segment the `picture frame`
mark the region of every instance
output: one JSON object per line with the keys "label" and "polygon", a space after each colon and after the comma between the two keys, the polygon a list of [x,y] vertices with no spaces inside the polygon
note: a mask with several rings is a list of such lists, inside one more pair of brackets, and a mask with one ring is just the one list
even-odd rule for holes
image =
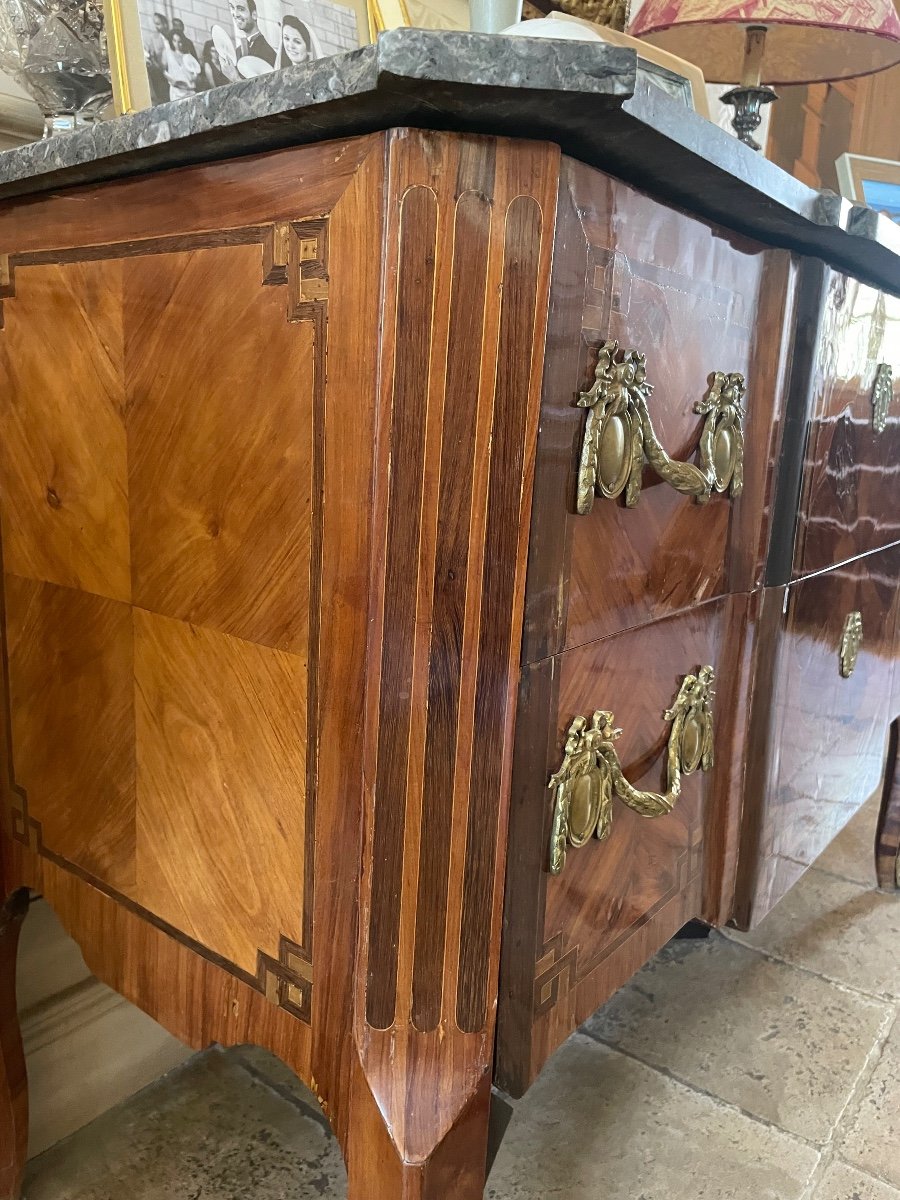
{"label": "picture frame", "polygon": [[[103,0],[116,113],[128,113],[302,62],[354,49],[370,42],[381,27],[382,13],[369,6],[376,0]],[[403,0],[378,0],[394,18],[393,9],[403,10]]]}
{"label": "picture frame", "polygon": [[900,224],[900,162],[850,153],[845,153],[836,160],[836,170],[841,194],[848,199],[866,205]]}
{"label": "picture frame", "polygon": [[705,79],[699,67],[677,56],[648,43],[616,30],[561,11],[553,11],[549,14],[555,20],[583,25],[600,35],[601,39],[611,44],[636,50],[638,55],[637,87],[642,90],[648,87],[659,88],[707,120],[711,119]]}

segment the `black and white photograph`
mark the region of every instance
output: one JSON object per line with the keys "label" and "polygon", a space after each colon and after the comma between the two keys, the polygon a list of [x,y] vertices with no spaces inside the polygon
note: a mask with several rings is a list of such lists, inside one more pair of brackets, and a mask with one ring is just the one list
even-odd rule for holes
{"label": "black and white photograph", "polygon": [[329,0],[137,0],[152,104],[183,98],[222,85],[353,49],[360,45],[356,8]]}

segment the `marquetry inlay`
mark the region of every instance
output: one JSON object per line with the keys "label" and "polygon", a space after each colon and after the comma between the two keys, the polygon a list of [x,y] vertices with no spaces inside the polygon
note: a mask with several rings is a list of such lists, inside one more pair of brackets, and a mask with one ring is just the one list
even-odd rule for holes
{"label": "marquetry inlay", "polygon": [[[328,270],[326,217],[201,235],[0,258],[0,294],[10,297],[0,348],[0,457],[12,770],[11,834],[31,852],[78,876],[306,1021],[311,1018],[313,872],[320,544],[321,439]],[[71,365],[64,377],[52,365],[61,358]]]}

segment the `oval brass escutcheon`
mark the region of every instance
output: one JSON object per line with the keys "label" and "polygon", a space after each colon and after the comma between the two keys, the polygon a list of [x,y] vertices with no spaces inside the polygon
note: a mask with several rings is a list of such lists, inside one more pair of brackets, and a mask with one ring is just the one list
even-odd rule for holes
{"label": "oval brass escutcheon", "polygon": [[577,848],[584,845],[590,837],[596,825],[598,814],[600,792],[599,783],[596,772],[591,772],[575,780],[571,793],[568,821],[568,839],[571,845]]}
{"label": "oval brass escutcheon", "polygon": [[596,709],[590,717],[575,715],[568,728],[562,762],[547,784],[554,794],[548,868],[556,876],[565,868],[567,846],[583,847],[592,833],[602,842],[611,835],[614,797],[618,796],[624,804],[644,817],[661,817],[671,812],[682,793],[682,776],[701,768],[706,771],[713,769],[713,684],[715,676],[712,666],[706,665],[684,676],[674,703],[663,714],[664,720],[672,723],[666,746],[666,792],[660,793],[638,789],[626,779],[615,743],[623,731],[616,728],[613,711]]}
{"label": "oval brass escutcheon", "polygon": [[717,491],[724,492],[729,485],[734,474],[736,462],[737,447],[732,428],[728,426],[724,427],[720,426],[715,432],[713,448],[713,466],[715,486]]}
{"label": "oval brass escutcheon", "polygon": [[681,768],[683,774],[688,775],[694,772],[700,764],[703,751],[703,729],[696,717],[688,717],[683,726],[680,749],[681,753]]}
{"label": "oval brass escutcheon", "polygon": [[631,466],[632,418],[626,413],[609,415],[603,423],[598,446],[597,474],[600,491],[606,498],[616,498],[623,490],[627,482]]}

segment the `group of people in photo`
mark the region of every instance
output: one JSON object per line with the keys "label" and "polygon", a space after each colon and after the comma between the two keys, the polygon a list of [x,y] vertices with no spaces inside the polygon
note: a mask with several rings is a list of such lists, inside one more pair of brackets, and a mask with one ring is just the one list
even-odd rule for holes
{"label": "group of people in photo", "polygon": [[153,32],[145,38],[145,50],[152,103],[181,98],[202,91],[292,65],[297,65],[322,55],[315,34],[307,25],[292,14],[285,14],[280,24],[278,43],[274,47],[259,28],[256,0],[229,0],[233,29],[230,33],[222,25],[214,24],[207,39],[199,49],[186,32],[184,20],[157,12],[153,14]]}

